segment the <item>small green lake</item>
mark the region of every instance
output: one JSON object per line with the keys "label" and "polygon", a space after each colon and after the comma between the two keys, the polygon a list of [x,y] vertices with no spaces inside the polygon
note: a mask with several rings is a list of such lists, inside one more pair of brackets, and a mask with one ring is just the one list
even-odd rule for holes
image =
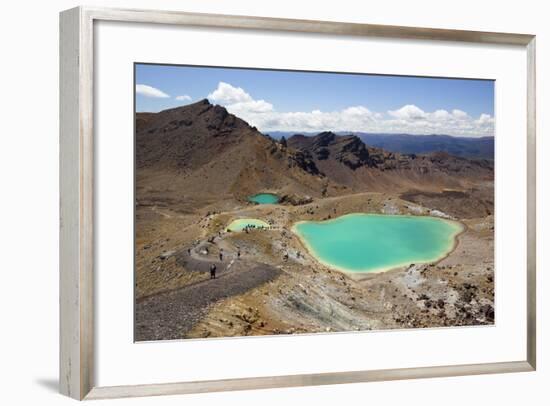
{"label": "small green lake", "polygon": [[247,227],[252,228],[269,228],[269,224],[267,222],[257,219],[246,218],[244,219],[237,219],[232,221],[228,226],[226,230],[234,232],[243,230]]}
{"label": "small green lake", "polygon": [[270,193],[260,193],[251,196],[247,199],[251,202],[258,204],[275,204],[279,202],[279,198],[276,194]]}
{"label": "small green lake", "polygon": [[320,262],[332,268],[354,273],[380,272],[415,263],[433,262],[443,258],[454,249],[456,236],[462,231],[463,226],[457,222],[433,217],[417,216],[385,215],[355,213],[324,221],[302,221],[295,224],[292,229],[299,237],[310,253]]}

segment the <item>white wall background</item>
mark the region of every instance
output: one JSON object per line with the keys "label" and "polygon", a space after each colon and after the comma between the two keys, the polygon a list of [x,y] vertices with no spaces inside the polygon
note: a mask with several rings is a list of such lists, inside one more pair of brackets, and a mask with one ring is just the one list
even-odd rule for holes
{"label": "white wall background", "polygon": [[[2,404],[64,405],[72,402],[57,394],[58,344],[58,11],[80,4],[71,0],[56,0],[48,2],[32,1],[3,3],[1,31],[0,96],[1,127],[0,174],[0,245],[2,278],[0,288],[0,368],[1,380],[0,399]],[[546,344],[549,338],[550,280],[544,272],[550,265],[550,221],[544,208],[550,205],[550,195],[545,175],[550,172],[550,162],[546,157],[549,144],[545,136],[550,130],[550,120],[543,114],[550,110],[550,28],[544,2],[533,0],[508,2],[463,0],[459,2],[390,0],[386,2],[342,0],[331,2],[233,0],[229,1],[190,0],[175,2],[166,0],[102,1],[87,0],[86,5],[141,8],[174,9],[189,11],[404,25],[480,30],[533,33],[537,35],[538,103],[538,217],[539,367],[537,372],[531,373],[314,387],[108,401],[97,404],[121,404],[165,405],[186,403],[196,405],[258,405],[312,403],[326,405],[347,401],[361,403],[374,402],[453,406],[466,404],[531,405],[546,405],[550,403],[550,353]]]}

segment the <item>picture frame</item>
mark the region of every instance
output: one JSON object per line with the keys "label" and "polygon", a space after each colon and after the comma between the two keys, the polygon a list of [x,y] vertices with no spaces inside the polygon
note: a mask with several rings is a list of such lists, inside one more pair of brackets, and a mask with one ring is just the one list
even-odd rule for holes
{"label": "picture frame", "polygon": [[[482,374],[535,371],[536,367],[536,99],[535,35],[485,32],[303,20],[177,12],[78,7],[61,13],[60,18],[60,369],[60,392],[75,399],[94,399],[288,387]],[[448,365],[394,369],[379,369],[329,373],[247,377],[230,379],[100,387],[95,385],[94,362],[94,191],[96,187],[94,173],[94,26],[98,21],[159,24],[215,28],[232,28],[246,30],[279,31],[291,33],[314,33],[330,35],[460,42],[479,44],[512,45],[525,47],[527,56],[527,108],[526,112],[527,156],[527,262],[525,266],[527,293],[527,351],[523,359],[478,364]]]}

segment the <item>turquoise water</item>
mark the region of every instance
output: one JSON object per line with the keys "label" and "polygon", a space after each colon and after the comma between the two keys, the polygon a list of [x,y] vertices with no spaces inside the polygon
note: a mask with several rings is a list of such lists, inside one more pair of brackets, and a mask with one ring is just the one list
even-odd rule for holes
{"label": "turquoise water", "polygon": [[258,219],[235,219],[237,220],[232,221],[227,228],[227,230],[235,232],[236,231],[241,231],[248,226],[249,227],[261,228],[262,227],[268,228],[269,224],[268,223]]}
{"label": "turquoise water", "polygon": [[442,258],[453,250],[456,236],[462,231],[462,226],[457,222],[431,217],[364,214],[350,214],[332,220],[315,222],[305,221],[296,223],[292,230],[298,235],[311,254],[323,264],[341,270],[358,273],[383,271],[413,263],[421,263],[432,262]]}
{"label": "turquoise water", "polygon": [[279,197],[275,194],[269,193],[260,193],[249,197],[248,200],[251,202],[259,204],[275,204],[279,201]]}

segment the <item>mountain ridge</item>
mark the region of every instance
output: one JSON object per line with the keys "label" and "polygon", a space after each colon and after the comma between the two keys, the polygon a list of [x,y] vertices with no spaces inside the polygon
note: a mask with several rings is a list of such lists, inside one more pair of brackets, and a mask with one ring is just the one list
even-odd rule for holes
{"label": "mountain ridge", "polygon": [[154,187],[177,199],[183,195],[202,196],[231,195],[240,199],[261,190],[276,190],[280,193],[316,196],[340,195],[354,191],[384,191],[390,189],[401,191],[416,189],[430,190],[461,187],[474,181],[492,178],[492,163],[485,160],[471,160],[440,152],[421,155],[397,153],[368,145],[357,135],[339,135],[330,131],[324,131],[314,136],[294,135],[284,143],[265,135],[221,106],[211,104],[206,98],[195,103],[154,113],[136,113],[136,167],[140,170],[136,179],[136,187]]}
{"label": "mountain ridge", "polygon": [[[392,152],[424,154],[434,152],[447,152],[453,155],[467,158],[494,159],[494,136],[472,137],[461,137],[442,134],[432,134],[424,135],[420,134],[392,133],[377,133],[342,131],[332,131],[338,135],[355,135],[362,139],[369,146],[381,148]],[[299,134],[306,136],[313,136],[318,134],[318,132],[288,132],[275,131],[267,133],[275,139],[288,138],[294,135]]]}
{"label": "mountain ridge", "polygon": [[396,153],[379,148],[368,146],[356,135],[338,135],[332,132],[323,132],[313,136],[295,135],[286,140],[288,146],[303,151],[311,156],[317,167],[333,181],[355,189],[371,189],[375,186],[380,189],[393,186],[399,188],[409,186],[413,188],[420,185],[426,187],[430,183],[441,186],[454,187],[469,180],[490,179],[493,173],[493,163],[488,160],[476,160],[453,156],[445,152],[435,152],[428,154],[408,154]]}

